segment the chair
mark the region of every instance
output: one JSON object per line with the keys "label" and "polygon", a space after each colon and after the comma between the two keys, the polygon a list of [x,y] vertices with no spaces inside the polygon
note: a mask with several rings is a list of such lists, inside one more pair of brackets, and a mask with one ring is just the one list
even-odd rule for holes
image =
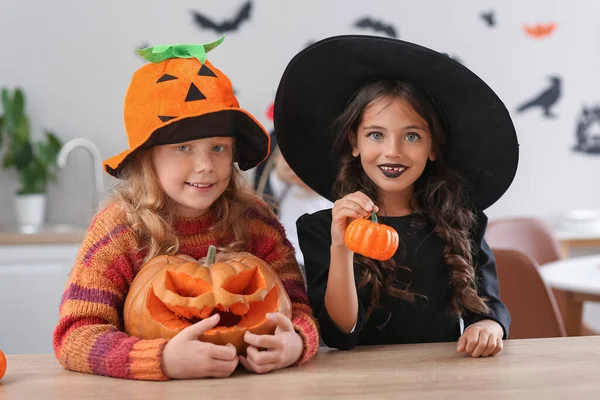
{"label": "chair", "polygon": [[[533,258],[540,267],[547,263],[561,259],[562,257],[559,244],[551,228],[547,223],[540,219],[531,217],[522,217],[520,218],[508,218],[492,220],[488,223],[485,238],[489,246],[495,248],[512,249],[517,250]],[[557,289],[552,289],[555,298],[563,319],[566,315],[566,309],[567,295],[565,291]]]}
{"label": "chair", "polygon": [[540,219],[523,217],[521,218],[510,218],[491,220],[488,224],[485,237],[490,247],[514,249],[518,250],[530,256],[541,266],[547,263],[563,258],[561,253],[560,246],[551,228],[547,223]]}
{"label": "chair", "polygon": [[[521,251],[534,259],[541,268],[547,263],[563,258],[558,241],[555,236],[551,228],[547,223],[540,219],[532,217],[517,217],[491,220],[488,224],[486,231],[485,238],[490,247],[508,249],[513,249]],[[552,289],[557,304],[564,320],[566,314],[566,302],[567,296],[566,292],[558,289]],[[587,323],[582,322],[582,335],[598,335],[600,333],[591,328]]]}
{"label": "chair", "polygon": [[561,337],[567,336],[562,317],[551,290],[543,280],[539,272],[539,268],[535,260],[529,256],[517,250],[491,248],[496,259],[501,298],[509,310],[512,320],[510,330],[510,339]]}

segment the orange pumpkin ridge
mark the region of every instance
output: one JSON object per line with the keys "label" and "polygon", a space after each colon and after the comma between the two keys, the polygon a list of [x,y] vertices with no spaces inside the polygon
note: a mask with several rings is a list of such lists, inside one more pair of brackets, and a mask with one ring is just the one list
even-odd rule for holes
{"label": "orange pumpkin ridge", "polygon": [[383,261],[390,259],[396,253],[399,243],[399,237],[396,231],[392,227],[378,223],[376,214],[372,211],[370,215],[371,220],[365,219],[356,219],[349,224],[345,232],[345,242],[347,247],[354,252],[376,260]]}
{"label": "orange pumpkin ridge", "polygon": [[221,317],[218,325],[201,336],[200,340],[222,345],[232,343],[240,354],[244,354],[247,346],[242,337],[247,330],[257,334],[273,334],[277,324],[265,318],[267,313],[280,312],[291,318],[291,302],[280,279],[267,263],[247,252],[225,253],[216,253],[216,246],[210,246],[206,258],[197,261],[182,255],[156,257],[144,265],[132,283],[125,302],[124,313],[125,331],[131,335],[146,339],[171,338],[188,326],[218,312]]}

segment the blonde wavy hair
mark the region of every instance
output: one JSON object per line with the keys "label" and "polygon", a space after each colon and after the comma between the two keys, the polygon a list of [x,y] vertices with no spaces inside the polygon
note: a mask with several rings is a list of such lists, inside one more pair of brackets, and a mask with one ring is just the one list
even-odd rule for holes
{"label": "blonde wavy hair", "polygon": [[[130,227],[137,236],[140,246],[139,250],[146,252],[144,263],[157,256],[165,254],[173,255],[178,253],[180,244],[174,228],[174,223],[177,217],[174,212],[175,203],[163,190],[158,179],[152,158],[151,148],[137,151],[124,167],[121,177],[113,189],[112,195],[107,199],[105,206],[117,203],[123,211]],[[225,231],[233,233],[234,241],[220,250],[225,251],[246,251],[252,244],[247,229],[248,210],[256,212],[260,216],[269,218],[273,216],[271,211],[247,183],[241,171],[233,164],[230,182],[223,194],[209,208],[215,212],[215,224],[211,226],[210,231]]]}

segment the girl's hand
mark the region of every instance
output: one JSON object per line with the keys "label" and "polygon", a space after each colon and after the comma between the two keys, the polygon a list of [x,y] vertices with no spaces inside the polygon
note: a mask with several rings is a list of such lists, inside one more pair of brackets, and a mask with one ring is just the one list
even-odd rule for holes
{"label": "girl's hand", "polygon": [[293,364],[301,357],[304,345],[301,336],[295,332],[291,319],[280,313],[267,314],[267,317],[273,320],[277,323],[277,327],[273,335],[257,335],[250,332],[245,333],[244,339],[249,345],[246,357],[239,356],[240,363],[248,370],[253,372],[262,374],[274,370],[281,369]]}
{"label": "girl's hand", "polygon": [[238,359],[236,355],[236,349],[231,343],[224,346],[217,345],[201,341],[198,339],[203,333],[216,326],[221,318],[216,314],[184,329],[174,337],[165,345],[162,355],[162,366],[164,374],[170,378],[184,379],[208,377],[227,377],[232,374],[238,364]]}
{"label": "girl's hand", "polygon": [[501,352],[503,347],[503,343],[502,338],[504,333],[502,327],[496,322],[492,320],[482,320],[471,325],[465,329],[457,344],[457,352],[461,353],[465,352],[469,354],[473,357],[482,357],[493,356]]}
{"label": "girl's hand", "polygon": [[345,247],[345,242],[344,237],[346,229],[350,222],[354,219],[364,218],[369,215],[371,211],[377,212],[378,208],[368,196],[358,191],[347,195],[335,202],[332,211],[332,224],[331,228],[332,246]]}

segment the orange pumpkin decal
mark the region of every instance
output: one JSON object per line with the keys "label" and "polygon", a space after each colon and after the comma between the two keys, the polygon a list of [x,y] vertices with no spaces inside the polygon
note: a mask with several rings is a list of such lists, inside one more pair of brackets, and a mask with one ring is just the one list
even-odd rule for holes
{"label": "orange pumpkin decal", "polygon": [[144,265],[133,281],[125,302],[124,311],[125,330],[130,335],[146,339],[171,338],[188,326],[219,312],[221,318],[218,325],[201,336],[201,340],[221,345],[232,343],[240,354],[244,354],[247,346],[243,339],[246,330],[256,334],[273,334],[277,325],[266,318],[266,313],[279,312],[291,318],[291,302],[280,280],[267,263],[251,254],[245,252],[217,254],[215,246],[210,246],[207,257],[198,261],[184,255],[172,256],[158,256]]}
{"label": "orange pumpkin decal", "polygon": [[0,349],[0,381],[4,375],[6,371],[7,366],[7,362],[5,357],[2,351]]}
{"label": "orange pumpkin decal", "polygon": [[553,33],[556,27],[556,22],[550,22],[552,23],[543,24],[527,25],[523,25],[523,29],[527,35],[534,38],[539,39],[549,36]]}
{"label": "orange pumpkin decal", "polygon": [[377,217],[375,213],[371,211],[371,220],[365,219],[356,219],[349,224],[345,232],[345,242],[348,248],[352,251],[370,258],[382,261],[390,259],[395,253],[399,244],[399,237],[396,231],[391,227],[377,222]]}

